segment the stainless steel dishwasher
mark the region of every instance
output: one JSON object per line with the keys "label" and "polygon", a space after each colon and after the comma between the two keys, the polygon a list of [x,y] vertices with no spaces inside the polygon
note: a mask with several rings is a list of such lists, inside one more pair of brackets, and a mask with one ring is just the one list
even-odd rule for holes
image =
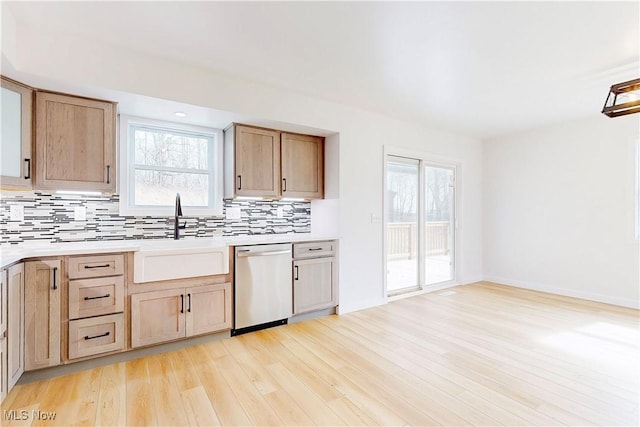
{"label": "stainless steel dishwasher", "polygon": [[287,319],[293,315],[292,280],[292,244],[268,244],[264,245],[241,246],[235,248],[235,291],[234,312],[235,326],[231,333],[235,335],[276,325],[287,323]]}

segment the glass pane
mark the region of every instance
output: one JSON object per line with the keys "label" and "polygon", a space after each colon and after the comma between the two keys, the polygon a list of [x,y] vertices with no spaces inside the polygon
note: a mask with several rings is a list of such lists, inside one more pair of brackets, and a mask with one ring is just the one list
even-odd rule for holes
{"label": "glass pane", "polygon": [[208,168],[208,148],[210,139],[204,136],[190,135],[164,130],[158,130],[143,128],[134,128],[135,163],[141,165],[203,170]]}
{"label": "glass pane", "polygon": [[[200,174],[179,173],[159,171],[135,170],[135,205],[164,206],[174,206],[176,193],[180,193],[181,197],[181,204],[184,206],[193,206],[204,207],[208,206],[208,201],[209,188],[208,175]],[[184,210],[184,215],[189,216],[188,210]]]}
{"label": "glass pane", "polygon": [[387,277],[387,292],[393,293],[403,289],[414,288],[418,287],[418,251],[419,247],[418,236],[419,173],[418,163],[410,164],[400,161],[388,160],[387,165],[387,180],[386,184],[387,198]]}
{"label": "glass pane", "polygon": [[425,181],[426,187],[425,210],[425,233],[426,239],[425,246],[426,252],[425,263],[426,284],[431,284],[453,280],[453,258],[454,252],[453,243],[454,229],[453,225],[454,213],[454,170],[449,168],[427,166]]}
{"label": "glass pane", "polygon": [[1,88],[1,117],[0,124],[1,128],[0,133],[1,140],[0,153],[0,175],[10,177],[20,177],[22,164],[21,153],[21,94],[5,88]]}

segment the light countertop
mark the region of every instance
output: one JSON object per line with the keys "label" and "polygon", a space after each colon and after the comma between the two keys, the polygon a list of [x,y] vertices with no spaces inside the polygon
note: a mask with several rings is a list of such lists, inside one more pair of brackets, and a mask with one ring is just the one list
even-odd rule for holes
{"label": "light countertop", "polygon": [[225,245],[230,246],[304,242],[328,240],[337,240],[338,236],[317,235],[309,233],[299,233],[295,234],[280,234],[212,237],[206,238],[184,238],[177,242],[172,239],[116,240],[118,241],[94,241],[62,243],[27,242],[16,245],[0,245],[0,267],[8,266],[23,259],[30,258],[71,255],[93,254],[136,251],[149,247],[165,247],[169,248],[173,245],[188,246],[192,245],[196,247],[202,245]]}

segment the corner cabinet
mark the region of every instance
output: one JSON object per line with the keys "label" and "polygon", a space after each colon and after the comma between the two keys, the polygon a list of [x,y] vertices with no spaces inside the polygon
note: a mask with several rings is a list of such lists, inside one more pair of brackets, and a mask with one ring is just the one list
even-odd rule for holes
{"label": "corner cabinet", "polygon": [[25,284],[24,264],[20,263],[12,266],[7,269],[7,313],[7,351],[6,355],[7,361],[7,368],[8,392],[12,388],[21,376],[25,369],[24,361],[25,339],[25,321],[24,310],[25,304],[24,300]]}
{"label": "corner cabinet", "polygon": [[60,365],[61,344],[60,338],[61,326],[61,270],[62,264],[61,260],[41,260],[25,262],[25,338],[25,371]]}
{"label": "corner cabinet", "polygon": [[36,167],[34,187],[38,189],[63,190],[82,190],[114,192],[116,180],[116,104],[109,102],[41,91],[36,91],[35,100],[35,163]]}
{"label": "corner cabinet", "polygon": [[139,293],[131,295],[131,344],[132,348],[145,346],[218,331],[226,330],[231,328],[231,283],[222,283],[220,284],[204,285],[191,287]]}
{"label": "corner cabinet", "polygon": [[282,197],[318,199],[324,198],[324,139],[320,137],[286,133],[281,133],[281,155]]}
{"label": "corner cabinet", "polygon": [[234,124],[225,130],[224,140],[225,170],[224,188],[225,198],[242,197],[261,197],[269,199],[276,199],[284,197],[313,199],[324,198],[324,138],[320,137],[281,132],[277,130],[261,128],[238,124]]}
{"label": "corner cabinet", "polygon": [[32,188],[32,173],[33,169],[32,154],[32,116],[33,90],[29,87],[1,76],[1,124],[0,151],[2,155],[0,159],[0,181],[3,189],[14,189],[23,190]]}

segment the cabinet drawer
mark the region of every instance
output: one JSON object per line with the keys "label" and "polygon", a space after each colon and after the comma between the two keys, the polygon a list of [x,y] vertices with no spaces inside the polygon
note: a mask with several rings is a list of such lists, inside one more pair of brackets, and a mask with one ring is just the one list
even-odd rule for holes
{"label": "cabinet drawer", "polygon": [[92,355],[124,349],[124,313],[77,320],[73,320],[69,322],[69,359],[73,359]]}
{"label": "cabinet drawer", "polygon": [[100,255],[77,257],[69,257],[68,275],[70,279],[87,278],[121,275],[124,273],[124,256],[121,254],[110,254],[106,255]]}
{"label": "cabinet drawer", "polygon": [[120,312],[124,311],[124,281],[123,276],[117,276],[103,278],[72,280],[69,281],[69,318],[73,319],[89,317]]}
{"label": "cabinet drawer", "polygon": [[319,241],[321,242],[298,243],[294,244],[293,248],[294,254],[294,258],[297,259],[312,258],[328,256],[332,256],[334,252],[333,241]]}

